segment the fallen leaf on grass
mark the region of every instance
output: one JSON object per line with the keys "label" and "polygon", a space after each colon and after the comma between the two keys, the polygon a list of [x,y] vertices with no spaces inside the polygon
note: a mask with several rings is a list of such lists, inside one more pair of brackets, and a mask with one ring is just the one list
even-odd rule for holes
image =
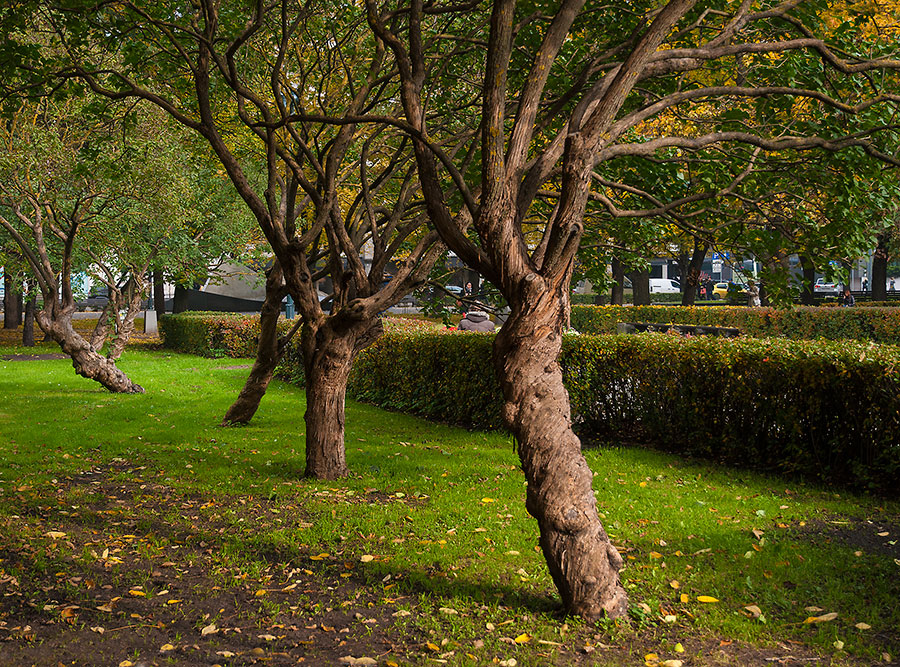
{"label": "fallen leaf on grass", "polygon": [[833,646],[838,650],[842,650],[844,647],[844,642],[840,640],[835,640],[837,641],[833,642]]}
{"label": "fallen leaf on grass", "polygon": [[314,556],[310,556],[310,559],[316,561],[320,561],[325,559],[329,557],[331,555],[327,553],[321,553],[319,554]]}
{"label": "fallen leaf on grass", "polygon": [[440,651],[441,650],[439,646],[431,642],[427,642],[425,646],[429,650],[436,653]]}
{"label": "fallen leaf on grass", "polygon": [[673,589],[678,590],[681,586],[679,581],[674,579],[669,582],[669,586]]}
{"label": "fallen leaf on grass", "polygon": [[682,593],[680,596],[680,601],[681,603],[685,603],[689,602],[689,596],[686,594]]}
{"label": "fallen leaf on grass", "polygon": [[358,658],[348,655],[349,656],[340,657],[339,662],[344,665],[348,665],[351,667],[372,667],[378,664],[376,660],[368,657],[362,657]]}
{"label": "fallen leaf on grass", "polygon": [[65,532],[55,531],[50,531],[44,534],[52,539],[62,539],[68,536]]}
{"label": "fallen leaf on grass", "polygon": [[701,595],[697,597],[697,601],[704,603],[715,603],[720,601],[717,598],[710,596],[705,595]]}
{"label": "fallen leaf on grass", "polygon": [[442,607],[438,609],[442,613],[450,615],[456,615],[459,613],[456,609],[444,607]]}
{"label": "fallen leaf on grass", "polygon": [[206,626],[201,630],[201,635],[204,636],[217,633],[219,630],[214,623]]}
{"label": "fallen leaf on grass", "polygon": [[654,559],[660,559],[664,556],[660,553],[655,551],[651,551],[649,554],[650,557]]}
{"label": "fallen leaf on grass", "polygon": [[162,652],[169,652],[175,650],[175,646],[171,644],[167,643],[160,647],[159,651]]}
{"label": "fallen leaf on grass", "polygon": [[515,643],[520,644],[524,644],[530,642],[532,638],[528,633],[522,633],[514,639]]}
{"label": "fallen leaf on grass", "polygon": [[856,628],[860,630],[868,630],[872,628],[869,624],[862,622],[855,624]]}
{"label": "fallen leaf on grass", "polygon": [[130,590],[129,589],[128,594],[135,597],[146,597],[147,594],[143,591],[137,590]]}
{"label": "fallen leaf on grass", "polygon": [[105,632],[105,628],[101,626],[91,626],[90,629],[92,631],[99,634],[103,634]]}
{"label": "fallen leaf on grass", "polygon": [[838,613],[833,612],[819,616],[810,616],[802,622],[805,624],[828,622],[834,620],[838,617]]}
{"label": "fallen leaf on grass", "polygon": [[370,562],[374,560],[374,556],[370,555],[366,554],[368,555],[364,555],[360,558],[361,562],[366,563]]}
{"label": "fallen leaf on grass", "polygon": [[166,602],[167,605],[172,605],[177,604],[182,602],[184,600],[178,599],[171,599]]}
{"label": "fallen leaf on grass", "polygon": [[762,613],[761,609],[755,605],[748,605],[743,608],[748,612],[755,618],[759,618]]}
{"label": "fallen leaf on grass", "polygon": [[407,610],[397,610],[399,611],[393,613],[392,616],[395,617],[406,617],[412,615],[410,614],[412,613]]}

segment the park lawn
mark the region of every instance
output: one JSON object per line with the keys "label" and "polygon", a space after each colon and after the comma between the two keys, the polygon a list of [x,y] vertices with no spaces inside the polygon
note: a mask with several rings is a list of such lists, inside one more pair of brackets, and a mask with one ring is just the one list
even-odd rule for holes
{"label": "park lawn", "polygon": [[[459,429],[347,402],[346,441],[351,478],[337,483],[303,480],[303,392],[284,383],[274,383],[252,425],[242,428],[219,428],[218,422],[246,376],[249,360],[214,359],[138,350],[128,352],[119,365],[148,393],[118,397],[75,375],[68,360],[0,361],[0,664],[150,665],[339,664],[370,657],[354,664],[649,665],[762,665],[791,656],[800,664],[871,665],[900,654],[900,507],[895,503],[682,459],[636,447],[600,447],[586,451],[604,524],[627,560],[621,576],[631,599],[630,622],[585,623],[561,617],[555,591],[537,547],[536,523],[524,512],[524,482],[510,436]],[[25,351],[6,347],[0,355]]]}

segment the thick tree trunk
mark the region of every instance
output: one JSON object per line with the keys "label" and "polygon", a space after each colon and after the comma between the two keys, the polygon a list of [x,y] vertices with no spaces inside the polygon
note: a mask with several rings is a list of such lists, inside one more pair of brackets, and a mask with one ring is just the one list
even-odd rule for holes
{"label": "thick tree trunk", "polygon": [[306,324],[302,327],[301,346],[303,351],[306,389],[306,477],[330,480],[346,477],[348,473],[346,462],[344,441],[345,397],[347,383],[353,362],[359,352],[376,340],[383,332],[381,320],[377,318],[366,321],[349,322],[339,317],[333,317],[317,328]]}
{"label": "thick tree trunk", "polygon": [[165,313],[164,276],[162,270],[158,269],[153,272],[153,285],[154,307],[158,318],[161,318]]}
{"label": "thick tree trunk", "polygon": [[810,258],[801,254],[799,258],[802,271],[802,287],[800,296],[801,304],[810,306],[815,305],[815,296],[813,287],[815,283],[815,267]]}
{"label": "thick tree trunk", "polygon": [[691,306],[695,304],[697,290],[700,284],[700,277],[702,266],[704,260],[708,249],[708,245],[695,239],[692,253],[682,270],[682,287],[683,291],[682,306]]}
{"label": "thick tree trunk", "polygon": [[649,270],[642,270],[640,271],[631,271],[628,275],[632,283],[633,295],[633,305],[651,305],[651,297],[649,284],[650,274]]}
{"label": "thick tree trunk", "polygon": [[885,301],[887,298],[887,266],[889,258],[886,234],[879,234],[877,238],[877,245],[873,255],[872,266],[871,289],[873,301]]}
{"label": "thick tree trunk", "polygon": [[611,304],[620,306],[624,304],[624,292],[625,270],[624,264],[619,258],[614,256],[611,263],[612,277],[614,281],[611,292]]}
{"label": "thick tree trunk", "polygon": [[293,333],[284,340],[279,339],[277,325],[281,310],[281,302],[287,292],[282,285],[282,273],[277,264],[268,272],[266,284],[266,296],[260,314],[260,331],[256,359],[247,380],[238,397],[227,411],[222,421],[223,426],[248,424],[257,410],[278,365],[288,342]]}
{"label": "thick tree trunk", "polygon": [[627,597],[618,577],[623,560],[612,544],[600,521],[592,488],[592,474],[582,454],[580,441],[571,429],[570,405],[558,361],[566,304],[562,294],[543,291],[536,285],[521,303],[511,304],[512,312],[497,336],[494,345],[494,362],[504,395],[504,417],[518,444],[519,455],[528,485],[526,501],[527,510],[538,522],[543,553],[567,611],[592,620],[603,616],[618,617],[627,613]]}
{"label": "thick tree trunk", "polygon": [[21,316],[19,306],[19,298],[20,288],[9,274],[5,272],[4,277],[4,329],[17,329],[21,320]]}
{"label": "thick tree trunk", "polygon": [[72,360],[76,373],[81,376],[98,382],[113,393],[143,393],[144,389],[130,380],[114,363],[96,352],[87,341],[74,330],[71,321],[71,312],[63,308],[54,318],[45,310],[37,314],[40,325]]}

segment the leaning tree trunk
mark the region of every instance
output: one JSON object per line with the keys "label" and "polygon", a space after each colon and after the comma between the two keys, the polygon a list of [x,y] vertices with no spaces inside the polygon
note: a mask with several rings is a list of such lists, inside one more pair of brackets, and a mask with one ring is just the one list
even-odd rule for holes
{"label": "leaning tree trunk", "polygon": [[282,272],[276,263],[268,273],[266,281],[266,295],[260,314],[260,330],[256,358],[250,373],[238,397],[227,411],[222,421],[223,426],[248,424],[257,410],[285,350],[287,345],[295,330],[283,340],[279,338],[277,325],[281,310],[281,302],[287,290],[282,286]]}
{"label": "leaning tree trunk", "polygon": [[144,389],[130,380],[114,363],[96,352],[86,340],[76,332],[71,323],[71,313],[53,317],[44,310],[36,314],[41,327],[61,348],[72,360],[76,373],[81,376],[98,382],[110,391],[116,393],[143,393]]}
{"label": "leaning tree trunk", "polygon": [[516,438],[520,459],[527,482],[526,509],[537,520],[540,530],[540,543],[551,574],[568,612],[593,620],[604,616],[617,617],[626,614],[627,598],[618,575],[623,561],[601,524],[592,487],[592,474],[581,452],[581,443],[572,430],[570,405],[558,359],[561,348],[561,336],[567,305],[561,292],[542,291],[535,279],[521,302],[510,304],[512,312],[497,336],[494,345],[494,363],[504,394],[504,419]]}
{"label": "leaning tree trunk", "polygon": [[887,245],[887,234],[879,234],[877,238],[877,244],[872,261],[872,279],[871,288],[873,301],[887,301],[887,267],[889,256]]}
{"label": "leaning tree trunk", "polygon": [[303,352],[306,393],[306,476],[318,479],[331,480],[346,477],[348,473],[344,442],[345,398],[347,383],[353,362],[360,351],[375,341],[383,332],[381,319],[377,318],[361,321],[349,322],[339,316],[333,316],[317,327],[304,323],[301,335],[301,348]]}

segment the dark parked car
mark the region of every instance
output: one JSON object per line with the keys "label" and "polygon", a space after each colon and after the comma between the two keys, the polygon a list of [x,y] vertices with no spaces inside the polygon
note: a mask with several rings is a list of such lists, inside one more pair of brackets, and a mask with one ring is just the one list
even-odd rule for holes
{"label": "dark parked car", "polygon": [[108,304],[109,300],[108,296],[97,293],[90,293],[85,299],[77,300],[76,303],[76,307],[80,310],[102,310]]}

